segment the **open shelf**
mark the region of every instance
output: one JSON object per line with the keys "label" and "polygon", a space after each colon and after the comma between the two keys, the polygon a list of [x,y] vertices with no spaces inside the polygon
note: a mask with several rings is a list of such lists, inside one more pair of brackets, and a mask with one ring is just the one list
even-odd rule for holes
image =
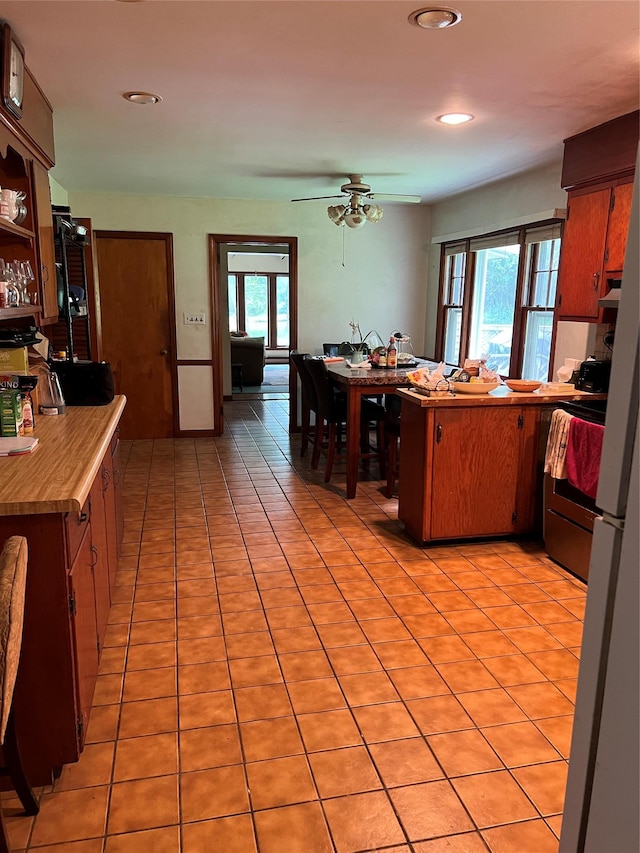
{"label": "open shelf", "polygon": [[30,316],[37,317],[41,314],[42,309],[40,305],[25,305],[18,307],[4,308],[0,308],[0,320],[7,320],[15,318],[26,317]]}
{"label": "open shelf", "polygon": [[17,237],[29,241],[33,241],[34,236],[33,232],[18,225],[17,225],[9,220],[0,217],[0,238],[5,235],[9,235],[13,237]]}

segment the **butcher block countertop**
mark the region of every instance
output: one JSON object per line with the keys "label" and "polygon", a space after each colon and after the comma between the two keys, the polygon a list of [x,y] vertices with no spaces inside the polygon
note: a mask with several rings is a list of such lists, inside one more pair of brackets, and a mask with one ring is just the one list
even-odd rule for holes
{"label": "butcher block countertop", "polygon": [[598,399],[605,399],[607,394],[595,394],[576,390],[572,388],[566,392],[540,393],[544,389],[534,392],[518,392],[510,391],[506,385],[501,385],[493,391],[483,394],[456,393],[455,395],[433,396],[429,397],[406,388],[399,388],[396,392],[404,401],[423,408],[480,407],[518,405],[549,405],[569,400],[577,400],[585,398]]}
{"label": "butcher block countertop", "polygon": [[77,512],[82,509],[104,456],[108,449],[126,403],[125,396],[116,396],[109,405],[96,407],[67,407],[65,414],[53,417],[37,415],[35,435],[40,441],[32,453],[11,457],[0,457],[0,516]]}

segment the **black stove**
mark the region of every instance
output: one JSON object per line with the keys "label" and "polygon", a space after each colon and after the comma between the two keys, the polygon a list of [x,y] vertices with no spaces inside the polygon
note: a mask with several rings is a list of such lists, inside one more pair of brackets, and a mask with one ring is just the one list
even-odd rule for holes
{"label": "black stove", "polygon": [[577,401],[565,401],[560,403],[559,407],[570,414],[583,420],[601,425],[605,424],[607,401],[602,399],[594,400],[586,399]]}

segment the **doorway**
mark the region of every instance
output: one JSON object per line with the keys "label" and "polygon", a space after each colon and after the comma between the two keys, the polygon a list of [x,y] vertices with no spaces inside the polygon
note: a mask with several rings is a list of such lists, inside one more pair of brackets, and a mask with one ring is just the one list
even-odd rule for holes
{"label": "doorway", "polygon": [[94,231],[94,238],[99,275],[98,282],[102,358],[111,364],[115,381],[116,393],[126,395],[127,403],[120,424],[120,436],[126,439],[152,439],[171,438],[177,433],[176,364],[174,291],[172,234],[162,233]]}
{"label": "doorway", "polygon": [[[218,411],[222,404],[222,394],[227,399],[243,399],[238,383],[238,368],[232,373],[230,334],[246,332],[249,337],[264,338],[265,364],[263,381],[258,388],[251,387],[251,396],[266,400],[273,396],[275,387],[282,393],[282,386],[270,386],[271,381],[282,381],[281,373],[288,369],[289,352],[297,347],[298,301],[297,274],[297,238],[232,235],[209,235],[210,276],[215,320],[212,328],[215,371],[217,379],[214,383],[220,395]],[[285,380],[289,398],[289,430],[296,430],[297,388],[294,376],[288,374]]]}

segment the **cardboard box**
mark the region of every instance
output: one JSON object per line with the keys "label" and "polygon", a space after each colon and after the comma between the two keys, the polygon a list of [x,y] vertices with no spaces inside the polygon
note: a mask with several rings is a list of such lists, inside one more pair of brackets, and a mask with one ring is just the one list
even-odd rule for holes
{"label": "cardboard box", "polygon": [[27,347],[20,347],[10,349],[0,348],[0,374],[13,373],[20,373],[24,374],[29,372],[29,364],[28,360]]}
{"label": "cardboard box", "polygon": [[22,393],[18,390],[0,390],[0,435],[3,437],[14,437],[22,434],[23,430],[22,405]]}

